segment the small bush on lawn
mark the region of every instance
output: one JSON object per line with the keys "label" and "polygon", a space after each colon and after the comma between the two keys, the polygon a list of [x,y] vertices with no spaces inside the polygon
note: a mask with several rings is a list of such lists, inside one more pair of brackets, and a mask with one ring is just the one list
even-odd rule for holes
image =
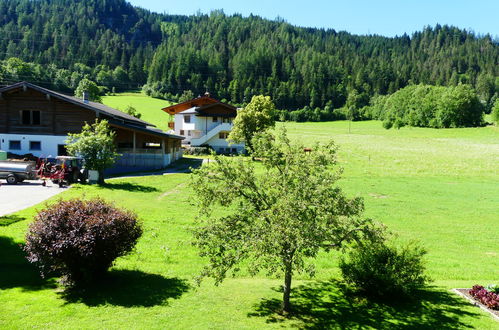
{"label": "small bush on lawn", "polygon": [[368,297],[377,298],[386,298],[391,297],[406,298],[425,285],[430,280],[424,273],[423,256],[427,253],[424,249],[415,244],[411,244],[400,247],[384,242],[377,242],[375,243],[360,243],[354,246],[349,252],[346,257],[342,257],[340,261],[340,270],[345,281],[357,292]]}
{"label": "small bush on lawn", "polygon": [[53,273],[62,275],[63,284],[76,285],[90,281],[105,273],[115,259],[126,254],[132,250],[142,233],[142,229],[135,214],[128,211],[121,210],[101,199],[84,200],[78,199],[60,201],[39,212],[30,227],[26,236],[26,244],[24,248],[27,253],[27,259],[40,267],[43,276]]}
{"label": "small bush on lawn", "polygon": [[186,148],[183,153],[186,155],[196,155],[194,156],[201,155],[209,155],[211,154],[213,149],[209,147],[188,147],[190,148]]}

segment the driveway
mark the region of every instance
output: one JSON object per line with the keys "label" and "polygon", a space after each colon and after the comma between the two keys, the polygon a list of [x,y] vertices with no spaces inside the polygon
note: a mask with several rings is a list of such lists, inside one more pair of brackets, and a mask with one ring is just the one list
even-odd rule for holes
{"label": "driveway", "polygon": [[48,180],[46,188],[41,185],[42,181],[27,181],[13,185],[6,184],[5,180],[1,180],[0,193],[0,216],[2,216],[19,211],[44,201],[55,195],[57,195],[68,188],[59,188],[58,184],[53,184]]}

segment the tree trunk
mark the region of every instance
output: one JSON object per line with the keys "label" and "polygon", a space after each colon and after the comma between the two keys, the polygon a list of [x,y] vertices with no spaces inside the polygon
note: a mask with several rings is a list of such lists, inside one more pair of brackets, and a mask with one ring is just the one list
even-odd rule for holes
{"label": "tree trunk", "polygon": [[98,171],[99,175],[98,182],[99,185],[103,185],[105,183],[104,178],[104,171],[103,169],[99,169]]}
{"label": "tree trunk", "polygon": [[291,290],[292,274],[292,263],[290,262],[286,263],[285,276],[285,280],[283,290],[283,303],[282,305],[283,313],[286,314],[291,312],[290,297]]}

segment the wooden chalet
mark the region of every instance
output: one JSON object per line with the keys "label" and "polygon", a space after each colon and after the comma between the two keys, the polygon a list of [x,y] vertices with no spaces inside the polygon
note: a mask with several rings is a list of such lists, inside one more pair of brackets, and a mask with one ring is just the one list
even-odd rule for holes
{"label": "wooden chalet", "polygon": [[111,172],[115,172],[163,168],[172,162],[181,157],[181,141],[183,137],[173,134],[166,133],[156,128],[152,124],[102,104],[66,95],[26,82],[20,82],[0,89],[0,149],[16,154],[32,154],[38,157],[46,157],[51,158],[65,154],[65,141],[69,133],[76,133],[80,132],[85,123],[93,123],[97,119],[106,119],[116,134],[116,143],[118,151],[121,155]]}

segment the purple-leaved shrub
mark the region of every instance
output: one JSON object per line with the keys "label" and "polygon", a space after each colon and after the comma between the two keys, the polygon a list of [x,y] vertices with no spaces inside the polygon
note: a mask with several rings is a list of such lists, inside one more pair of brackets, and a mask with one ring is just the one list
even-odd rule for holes
{"label": "purple-leaved shrub", "polygon": [[95,279],[106,272],[115,259],[128,253],[133,249],[138,239],[142,234],[142,227],[135,214],[129,211],[119,209],[113,205],[100,199],[83,200],[78,198],[66,201],[60,201],[39,212],[30,226],[26,236],[26,244],[23,249],[27,252],[27,259],[39,267],[43,276],[50,274],[62,275],[63,284],[74,285],[82,284]]}

